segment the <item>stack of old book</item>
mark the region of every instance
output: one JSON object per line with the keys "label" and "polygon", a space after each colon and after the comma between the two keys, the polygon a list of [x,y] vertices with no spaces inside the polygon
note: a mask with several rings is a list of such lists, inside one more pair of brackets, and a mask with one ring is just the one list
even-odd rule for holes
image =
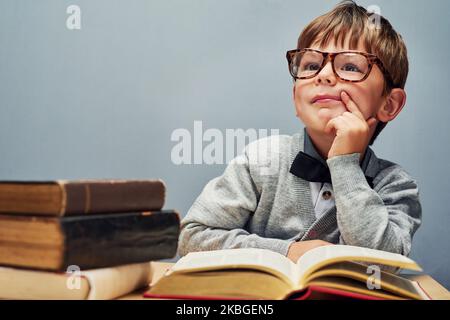
{"label": "stack of old book", "polygon": [[175,257],[177,251],[180,218],[175,210],[162,210],[165,199],[165,184],[160,180],[79,180],[77,181],[0,181],[0,298],[7,299],[112,299],[148,285],[151,280],[151,261]]}

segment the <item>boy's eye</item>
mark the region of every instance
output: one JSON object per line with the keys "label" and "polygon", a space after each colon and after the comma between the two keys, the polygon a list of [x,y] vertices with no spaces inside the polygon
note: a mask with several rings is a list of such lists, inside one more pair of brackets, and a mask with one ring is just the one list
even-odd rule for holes
{"label": "boy's eye", "polygon": [[320,65],[316,63],[308,63],[303,65],[302,64],[301,70],[306,71],[318,71],[316,70],[320,69]]}
{"label": "boy's eye", "polygon": [[341,68],[342,71],[351,72],[357,72],[361,73],[362,72],[356,65],[352,64],[348,64],[350,63],[343,65]]}

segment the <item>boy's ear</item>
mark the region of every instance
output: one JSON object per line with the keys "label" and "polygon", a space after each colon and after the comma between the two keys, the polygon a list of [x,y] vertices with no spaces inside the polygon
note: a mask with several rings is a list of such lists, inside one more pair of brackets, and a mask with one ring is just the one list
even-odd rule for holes
{"label": "boy's ear", "polygon": [[[295,105],[295,97],[296,87],[295,82],[294,80],[293,87],[293,94],[292,99],[293,97],[294,107]],[[299,116],[297,108],[295,108],[296,117],[298,118]]]}
{"label": "boy's ear", "polygon": [[386,98],[384,105],[378,110],[377,115],[378,120],[386,123],[391,121],[396,118],[403,108],[406,102],[406,98],[407,98],[405,90],[398,88],[393,88]]}

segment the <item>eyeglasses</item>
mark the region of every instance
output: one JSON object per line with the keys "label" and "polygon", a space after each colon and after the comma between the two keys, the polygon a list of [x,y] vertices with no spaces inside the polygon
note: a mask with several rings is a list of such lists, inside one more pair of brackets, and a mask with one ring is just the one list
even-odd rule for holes
{"label": "eyeglasses", "polygon": [[346,51],[334,53],[329,53],[307,48],[308,49],[298,49],[288,51],[286,55],[288,61],[290,74],[295,79],[309,79],[315,77],[322,70],[329,60],[331,60],[333,72],[340,79],[347,82],[361,82],[367,79],[371,71],[374,64],[378,65],[381,71],[382,71],[389,86],[393,88],[393,82],[390,75],[383,65],[382,62],[376,55],[363,52],[351,51]]}

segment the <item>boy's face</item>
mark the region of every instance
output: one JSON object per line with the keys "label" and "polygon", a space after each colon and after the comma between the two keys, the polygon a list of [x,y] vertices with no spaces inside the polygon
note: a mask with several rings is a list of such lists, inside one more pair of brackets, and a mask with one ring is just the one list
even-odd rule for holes
{"label": "boy's face", "polygon": [[[354,83],[342,81],[333,72],[331,63],[329,60],[320,73],[313,78],[301,80],[296,80],[293,93],[297,115],[305,125],[307,129],[321,135],[325,134],[324,130],[327,124],[331,119],[339,116],[348,111],[342,101],[340,101],[341,92],[345,91],[356,104],[366,120],[373,116],[378,119],[377,115],[377,111],[384,105],[386,98],[382,95],[384,87],[384,78],[383,74],[376,64],[374,65],[367,79],[361,82]],[[313,44],[310,48],[326,52],[350,51],[347,40],[345,47],[337,46],[330,41],[330,44],[322,48]],[[319,95],[329,95],[337,97],[337,100],[324,100],[313,102],[314,98]],[[364,46],[360,44],[356,50],[366,52]]]}

